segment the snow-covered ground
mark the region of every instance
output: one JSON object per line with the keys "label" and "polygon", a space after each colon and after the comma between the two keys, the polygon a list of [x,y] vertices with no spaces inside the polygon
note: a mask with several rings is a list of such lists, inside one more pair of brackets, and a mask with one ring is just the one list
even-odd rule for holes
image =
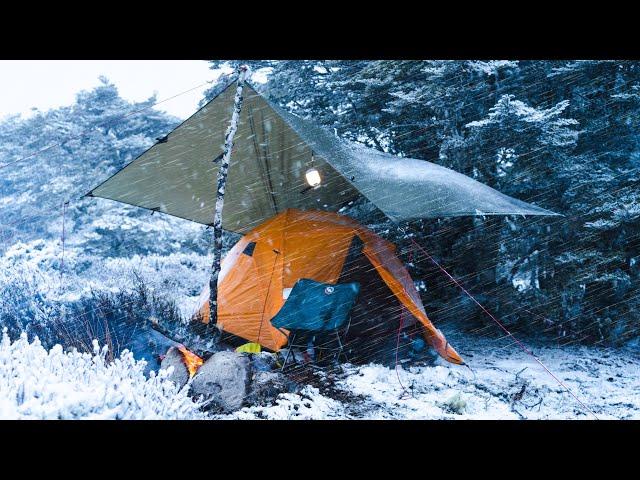
{"label": "snow-covered ground", "polygon": [[[506,345],[505,340],[492,340],[474,337],[457,337],[456,343],[472,370],[438,361],[435,365],[414,365],[396,369],[374,364],[359,366],[346,365],[336,374],[317,373],[311,385],[306,385],[297,393],[281,394],[273,405],[246,407],[232,414],[210,416],[201,412],[183,390],[179,392],[166,378],[166,372],[144,378],[144,362],[137,361],[128,353],[113,362],[105,360],[106,351],[84,354],[64,351],[58,346],[47,352],[37,341],[30,344],[24,336],[13,343],[5,336],[0,343],[0,418],[51,419],[195,419],[200,418],[235,419],[589,419],[594,417],[588,412],[532,359],[514,345]],[[640,359],[636,351],[567,346],[560,348],[535,348],[536,355],[601,419],[640,419]]]}
{"label": "snow-covered ground", "polygon": [[[515,345],[507,345],[506,341],[469,337],[462,343],[459,336],[456,343],[472,370],[438,361],[435,366],[413,366],[395,369],[372,364],[361,366],[346,366],[338,376],[331,394],[322,394],[318,388],[308,386],[298,394],[282,394],[274,406],[245,408],[224,418],[313,419],[359,418],[364,419],[590,419],[594,418],[537,363]],[[566,346],[561,348],[536,348],[535,352],[545,365],[589,408],[601,419],[640,419],[640,357],[632,351],[587,347]],[[335,389],[343,393],[335,396]]]}

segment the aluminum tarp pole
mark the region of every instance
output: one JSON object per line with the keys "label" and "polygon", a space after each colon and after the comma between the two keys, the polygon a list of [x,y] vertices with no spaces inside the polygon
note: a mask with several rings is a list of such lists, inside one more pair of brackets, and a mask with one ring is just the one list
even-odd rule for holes
{"label": "aluminum tarp pole", "polygon": [[225,142],[223,154],[218,172],[217,179],[216,201],[213,221],[214,243],[214,247],[212,269],[209,286],[210,291],[209,304],[210,309],[209,326],[212,327],[217,324],[217,305],[218,281],[221,265],[222,235],[222,215],[228,170],[230,160],[233,147],[233,140],[238,127],[239,119],[243,101],[242,92],[249,70],[247,65],[241,65],[238,70],[238,78],[236,91],[234,101],[234,107],[231,120],[225,136]]}

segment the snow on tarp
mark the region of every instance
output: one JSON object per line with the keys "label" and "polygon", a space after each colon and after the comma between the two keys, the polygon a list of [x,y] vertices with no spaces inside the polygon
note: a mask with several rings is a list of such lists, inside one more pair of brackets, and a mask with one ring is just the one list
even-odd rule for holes
{"label": "snow on tarp", "polygon": [[296,132],[371,201],[390,218],[397,221],[424,218],[475,215],[559,215],[550,211],[508,196],[467,176],[425,160],[393,156],[356,143],[343,140],[310,122],[271,105],[293,127]]}
{"label": "snow on tarp", "polygon": [[[223,216],[223,229],[244,233],[288,208],[337,211],[363,195],[395,222],[419,218],[471,215],[556,215],[549,211],[507,196],[462,174],[426,161],[397,157],[341,139],[310,121],[286,112],[263,97],[247,84],[244,103],[230,163]],[[213,221],[216,178],[225,135],[233,106],[233,88],[227,88],[163,139],[91,192],[92,196],[107,198],[206,224]],[[319,188],[309,189],[305,181],[305,173],[312,167],[318,169],[323,180]]]}

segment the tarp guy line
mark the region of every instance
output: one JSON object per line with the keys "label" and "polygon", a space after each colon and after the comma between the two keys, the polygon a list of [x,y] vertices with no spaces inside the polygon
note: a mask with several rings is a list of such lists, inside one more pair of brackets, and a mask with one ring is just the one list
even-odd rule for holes
{"label": "tarp guy line", "polygon": [[84,136],[97,127],[110,125],[115,122],[120,121],[132,115],[142,112],[183,95],[201,87],[205,85],[213,83],[213,81],[207,81],[203,83],[184,91],[155,103],[147,107],[130,112],[117,119],[110,121],[97,124],[87,129],[76,135],[69,136],[63,141],[50,145],[28,155],[2,165],[0,165],[0,169],[4,169],[4,168],[35,156],[39,154],[61,145],[70,140],[80,138]]}

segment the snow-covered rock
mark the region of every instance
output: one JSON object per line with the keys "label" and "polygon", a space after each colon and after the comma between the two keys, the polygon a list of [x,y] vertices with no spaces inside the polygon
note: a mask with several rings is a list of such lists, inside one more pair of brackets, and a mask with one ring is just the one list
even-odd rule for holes
{"label": "snow-covered rock", "polygon": [[171,347],[167,352],[162,361],[160,366],[161,370],[166,370],[168,373],[168,379],[174,383],[179,388],[185,387],[190,377],[188,369],[184,362],[183,355],[176,347]]}
{"label": "snow-covered rock", "polygon": [[224,411],[229,412],[240,409],[247,394],[250,381],[250,361],[247,355],[226,351],[222,351],[214,354],[201,366],[192,380],[190,393],[193,397],[202,401],[209,407],[218,408]]}
{"label": "snow-covered rock", "polygon": [[310,386],[306,386],[298,393],[284,393],[279,396],[273,405],[245,407],[229,415],[216,417],[219,418],[246,419],[297,420],[310,420],[347,418],[345,412],[345,406],[340,402],[321,394],[317,388]]}

